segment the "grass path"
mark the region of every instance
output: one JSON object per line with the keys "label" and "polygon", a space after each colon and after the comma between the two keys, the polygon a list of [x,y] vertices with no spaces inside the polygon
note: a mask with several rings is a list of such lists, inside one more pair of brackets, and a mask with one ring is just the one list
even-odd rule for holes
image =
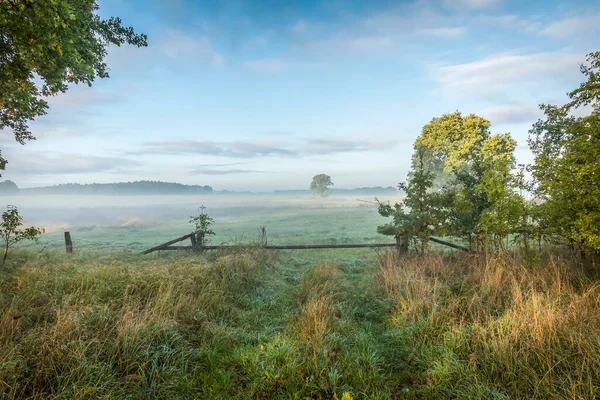
{"label": "grass path", "polygon": [[[255,334],[260,335],[264,353],[261,359],[267,367],[255,372],[264,373],[267,384],[256,388],[258,394],[268,398],[333,398],[334,394],[341,398],[342,392],[349,392],[356,398],[388,399],[400,396],[402,388],[410,382],[403,364],[402,346],[394,337],[388,334],[387,319],[390,310],[374,287],[372,273],[376,266],[376,260],[371,254],[357,259],[354,255],[340,259],[339,253],[336,262],[327,262],[328,254],[317,255],[307,259],[293,252],[281,256],[274,269],[274,273],[252,297],[253,309],[257,316]],[[277,357],[284,360],[285,364],[276,364]]]}

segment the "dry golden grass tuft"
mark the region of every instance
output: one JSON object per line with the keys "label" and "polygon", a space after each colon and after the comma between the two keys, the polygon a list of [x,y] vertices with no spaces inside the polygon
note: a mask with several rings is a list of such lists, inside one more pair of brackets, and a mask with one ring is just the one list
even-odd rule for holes
{"label": "dry golden grass tuft", "polygon": [[332,326],[332,322],[335,316],[336,309],[329,298],[321,296],[316,296],[310,298],[303,308],[298,321],[300,336],[303,340],[310,341],[313,343],[321,342],[327,334]]}
{"label": "dry golden grass tuft", "polygon": [[315,263],[304,275],[302,286],[301,299],[303,302],[307,302],[311,298],[317,296],[325,297],[334,300],[338,299],[342,291],[343,275],[338,265],[334,263]]}
{"label": "dry golden grass tuft", "polygon": [[[433,255],[420,258],[399,258],[390,254],[381,258],[377,278],[378,285],[394,303],[393,324],[407,333],[413,328],[419,333],[411,337],[432,382],[446,379],[460,385],[460,380],[469,378],[499,386],[508,385],[514,393],[525,398],[545,398],[558,395],[570,398],[593,398],[599,389],[600,353],[600,285],[587,278],[582,268],[553,257],[541,268],[531,267],[509,257],[484,258]],[[431,350],[432,346],[441,346],[443,355]]]}
{"label": "dry golden grass tuft", "polygon": [[322,347],[327,336],[334,331],[338,314],[338,303],[341,297],[343,288],[343,275],[338,265],[334,263],[316,263],[305,273],[303,278],[300,298],[302,302],[302,307],[300,316],[298,320],[298,330],[300,337],[308,346],[308,348],[315,352]]}

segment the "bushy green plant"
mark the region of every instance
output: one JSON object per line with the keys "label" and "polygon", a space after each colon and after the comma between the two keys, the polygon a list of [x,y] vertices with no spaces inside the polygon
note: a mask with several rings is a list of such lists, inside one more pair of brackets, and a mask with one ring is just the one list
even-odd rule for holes
{"label": "bushy green plant", "polygon": [[206,207],[203,205],[199,207],[198,216],[190,216],[190,221],[188,221],[194,225],[193,237],[192,241],[196,247],[202,248],[209,244],[210,239],[209,236],[215,235],[215,233],[212,229],[212,225],[214,224],[214,219],[207,214],[205,212]]}
{"label": "bushy green plant", "polygon": [[9,248],[15,244],[23,240],[30,240],[37,241],[40,235],[44,233],[44,229],[33,227],[22,229],[19,228],[23,225],[23,217],[19,215],[17,207],[9,205],[6,210],[2,215],[2,220],[0,223],[0,237],[3,241],[4,253],[2,263],[3,266],[8,254]]}
{"label": "bushy green plant", "polygon": [[392,217],[392,221],[377,228],[378,233],[395,236],[404,242],[403,247],[408,246],[408,241],[412,240],[418,252],[423,253],[430,236],[442,231],[443,225],[443,219],[441,211],[441,203],[443,196],[439,193],[432,190],[434,184],[435,174],[426,167],[426,151],[420,147],[415,147],[415,154],[413,158],[413,170],[409,175],[408,183],[399,183],[399,189],[404,191],[405,197],[401,203],[397,203],[393,206],[386,203],[380,203],[378,208],[379,214],[385,217]]}

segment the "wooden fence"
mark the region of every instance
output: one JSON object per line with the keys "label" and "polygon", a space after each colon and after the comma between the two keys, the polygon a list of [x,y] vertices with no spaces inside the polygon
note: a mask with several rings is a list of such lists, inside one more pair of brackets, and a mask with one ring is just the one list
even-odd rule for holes
{"label": "wooden fence", "polygon": [[[142,254],[148,254],[157,251],[167,251],[178,250],[199,251],[225,249],[239,247],[230,245],[206,246],[199,246],[194,233],[188,234],[143,251]],[[320,244],[298,245],[269,245],[263,244],[256,246],[263,249],[274,250],[294,250],[317,249],[339,249],[362,248],[373,248],[396,247],[399,251],[403,248],[400,239],[395,243],[356,244]],[[465,247],[458,245],[436,238],[430,237],[430,241],[456,249],[467,252],[473,252]],[[190,238],[192,246],[173,246],[173,244],[186,240]]]}

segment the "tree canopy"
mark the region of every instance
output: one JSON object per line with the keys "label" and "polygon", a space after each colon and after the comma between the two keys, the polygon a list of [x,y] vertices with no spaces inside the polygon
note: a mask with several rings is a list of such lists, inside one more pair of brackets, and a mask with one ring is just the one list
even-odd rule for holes
{"label": "tree canopy", "polygon": [[[127,43],[137,46],[147,46],[147,37],[143,34],[136,34],[133,28],[124,26],[119,18],[102,19],[97,13],[98,6],[95,0],[49,0],[45,1],[27,0],[0,0],[0,129],[13,129],[16,141],[22,144],[35,138],[29,129],[28,123],[37,117],[45,114],[48,107],[46,98],[67,91],[69,84],[85,83],[90,86],[96,77],[108,78],[108,68],[104,60],[109,46]],[[0,170],[4,170],[7,162],[0,153]]]}
{"label": "tree canopy", "polygon": [[[407,236],[420,244],[418,250],[423,251],[430,235],[442,233],[466,239],[471,245],[483,250],[501,245],[501,240],[510,230],[513,222],[518,219],[520,202],[512,190],[514,159],[513,153],[516,143],[509,134],[490,134],[490,121],[473,114],[463,116],[459,111],[434,118],[423,128],[421,134],[415,141],[411,172],[407,183],[400,184],[400,188],[405,190],[406,196],[402,202],[395,205],[381,204],[379,210],[381,215],[394,218],[390,223],[379,227],[380,233]],[[436,175],[441,175],[445,178],[436,185]]]}
{"label": "tree canopy", "polygon": [[[581,71],[587,79],[581,86],[568,94],[571,100],[565,106],[540,105],[546,117],[535,123],[530,131],[529,143],[535,157],[535,163],[530,167],[534,180],[534,192],[540,200],[539,212],[540,222],[545,234],[558,240],[565,239],[571,244],[584,252],[593,251],[600,251],[600,156],[600,77],[600,52],[588,54],[588,64],[581,65]],[[592,109],[588,115],[574,116],[571,112],[586,105]]]}
{"label": "tree canopy", "polygon": [[318,174],[313,177],[310,187],[310,189],[314,195],[318,195],[322,197],[328,196],[331,192],[329,187],[334,185],[332,181],[330,176],[325,174]]}
{"label": "tree canopy", "polygon": [[[393,218],[389,223],[378,227],[378,232],[402,238],[405,245],[411,239],[418,250],[423,251],[430,236],[437,234],[447,235],[467,240],[471,248],[481,251],[504,249],[504,241],[512,237],[528,257],[531,250],[528,240],[537,237],[540,248],[542,241],[566,244],[584,254],[600,252],[600,129],[600,51],[588,54],[587,61],[580,69],[586,80],[568,94],[570,100],[563,106],[541,104],[545,118],[538,120],[530,130],[529,145],[535,157],[533,164],[515,169],[514,151],[517,144],[508,133],[491,134],[489,121],[474,114],[463,116],[459,111],[434,118],[423,128],[421,134],[415,141],[412,168],[407,182],[399,185],[407,194],[403,201],[394,205],[383,203],[379,206],[380,215]],[[526,171],[531,172],[532,180],[526,181]],[[534,197],[528,200],[524,197],[528,193]]]}

